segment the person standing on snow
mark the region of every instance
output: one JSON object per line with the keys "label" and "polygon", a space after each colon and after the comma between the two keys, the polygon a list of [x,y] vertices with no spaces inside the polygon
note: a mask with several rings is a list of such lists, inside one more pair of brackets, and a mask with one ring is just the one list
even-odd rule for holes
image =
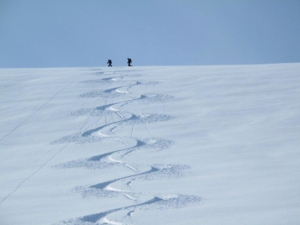
{"label": "person standing on snow", "polygon": [[112,67],[112,60],[110,59],[108,59],[108,63],[107,61],[108,67]]}
{"label": "person standing on snow", "polygon": [[131,66],[131,62],[132,62],[131,58],[127,58],[128,67],[129,66]]}

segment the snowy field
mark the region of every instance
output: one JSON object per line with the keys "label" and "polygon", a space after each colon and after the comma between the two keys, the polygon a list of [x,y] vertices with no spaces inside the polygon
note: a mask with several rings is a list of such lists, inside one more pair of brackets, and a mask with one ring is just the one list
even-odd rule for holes
{"label": "snowy field", "polygon": [[152,67],[116,67],[29,69],[0,69],[1,98],[0,139],[0,225],[91,225],[95,224],[136,225],[196,225],[200,224],[215,225],[225,224],[232,225],[265,225],[300,224],[300,64],[277,64],[273,65]]}

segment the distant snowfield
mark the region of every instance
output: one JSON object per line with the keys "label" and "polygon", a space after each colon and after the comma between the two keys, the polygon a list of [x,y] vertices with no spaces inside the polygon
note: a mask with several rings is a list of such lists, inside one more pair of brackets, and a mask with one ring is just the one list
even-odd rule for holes
{"label": "distant snowfield", "polygon": [[202,224],[217,225],[224,224],[251,225],[300,224],[300,64],[278,64],[273,65],[225,66],[143,67],[24,69],[0,69],[1,98],[0,139],[0,224],[7,225],[81,225],[104,224],[129,225]]}

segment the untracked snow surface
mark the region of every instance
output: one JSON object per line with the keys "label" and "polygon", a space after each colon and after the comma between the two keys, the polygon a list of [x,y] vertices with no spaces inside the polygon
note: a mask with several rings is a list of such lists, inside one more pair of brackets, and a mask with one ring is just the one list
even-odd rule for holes
{"label": "untracked snow surface", "polygon": [[265,225],[300,224],[300,64],[279,64],[278,65],[216,66],[83,68],[34,69],[0,69],[1,96],[0,141],[0,225],[93,225],[98,224],[133,225],[183,225],[258,224]]}

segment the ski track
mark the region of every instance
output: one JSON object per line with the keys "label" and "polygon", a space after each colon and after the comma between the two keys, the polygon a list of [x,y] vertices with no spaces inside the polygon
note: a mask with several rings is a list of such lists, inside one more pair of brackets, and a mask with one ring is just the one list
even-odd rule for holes
{"label": "ski track", "polygon": [[[15,127],[7,134],[1,138],[0,139],[1,140],[5,139],[7,137],[20,127],[27,121],[37,113],[45,106],[49,103],[57,96],[68,87],[70,86],[78,80],[76,79],[69,83],[52,96],[50,99],[45,102],[35,111],[31,114],[24,120]],[[57,152],[53,155],[43,164],[36,170],[27,177],[13,190],[0,201],[0,205],[1,204],[14,193],[28,180],[38,172],[47,164],[57,155],[65,149],[68,145],[68,143],[63,146],[59,148],[58,152]],[[37,161],[43,157],[49,152],[53,150],[55,148],[51,148],[51,149],[35,161]]]}
{"label": "ski track", "polygon": [[[134,102],[139,102],[149,104],[152,102],[161,102],[164,109],[164,102],[173,98],[172,96],[150,93],[139,94],[130,92],[131,88],[141,85],[156,85],[160,83],[155,81],[143,82],[131,79],[142,75],[135,73],[138,71],[132,70],[105,72],[93,69],[95,76],[104,76],[103,78],[97,79],[86,80],[79,82],[85,85],[91,84],[115,86],[113,84],[122,84],[115,87],[83,93],[78,97],[87,99],[96,98],[101,98],[105,99],[105,104],[101,105],[96,105],[92,108],[83,108],[83,106],[78,110],[69,113],[70,116],[85,116],[86,120],[77,133],[71,134],[54,141],[50,144],[61,144],[68,145],[69,143],[84,144],[100,141],[109,138],[127,145],[122,139],[129,138],[136,142],[133,146],[120,149],[81,159],[70,161],[53,166],[53,168],[59,169],[76,168],[80,167],[93,170],[100,169],[108,169],[114,166],[121,166],[128,169],[133,174],[94,184],[75,187],[72,191],[79,193],[83,198],[94,197],[98,198],[107,197],[114,197],[118,195],[122,195],[130,202],[128,206],[116,208],[101,212],[67,220],[56,223],[54,225],[71,224],[75,225],[102,224],[114,224],[118,225],[133,224],[133,220],[132,216],[136,209],[146,210],[176,208],[180,208],[200,202],[201,198],[197,196],[165,193],[157,193],[131,192],[131,186],[136,180],[147,181],[154,179],[160,179],[179,178],[184,175],[186,170],[191,168],[187,165],[168,164],[164,165],[160,164],[142,165],[137,162],[134,164],[126,162],[126,157],[130,154],[137,154],[141,151],[150,150],[154,152],[168,149],[172,146],[173,142],[169,140],[162,139],[153,135],[147,126],[147,124],[159,122],[164,122],[173,118],[166,114],[138,114],[122,110],[125,105],[129,105]],[[147,139],[136,138],[133,136],[134,126],[138,124],[144,124],[144,128],[151,137]],[[128,136],[119,137],[115,135],[115,129],[121,129],[127,125],[131,125],[131,130]],[[108,215],[115,213],[124,211],[124,216],[118,221],[109,220]],[[126,97],[130,100],[113,101],[120,97]],[[104,118],[105,123],[101,125],[100,118]],[[139,200],[147,195],[148,200]],[[115,188],[116,184],[123,188]],[[108,99],[114,102],[109,104]],[[148,165],[148,170],[144,167]]]}
{"label": "ski track", "polygon": [[32,113],[26,118],[10,131],[7,134],[0,138],[0,140],[2,140],[9,136],[11,134],[20,127],[33,116],[37,113],[45,106],[49,103],[58,95],[68,87],[74,83],[77,79],[74,80],[65,86],[51,97],[50,99],[45,102],[36,110]]}

